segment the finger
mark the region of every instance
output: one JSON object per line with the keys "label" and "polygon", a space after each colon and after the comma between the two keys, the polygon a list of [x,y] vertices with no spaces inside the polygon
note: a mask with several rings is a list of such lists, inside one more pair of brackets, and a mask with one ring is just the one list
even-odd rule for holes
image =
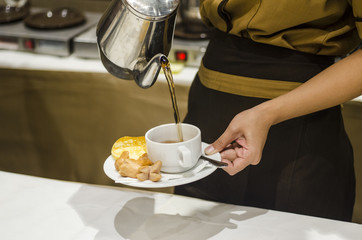
{"label": "finger", "polygon": [[229,149],[233,149],[234,148],[233,143],[231,143],[227,145],[223,150],[223,151]]}
{"label": "finger", "polygon": [[240,158],[238,158],[233,161],[226,161],[228,162],[228,166],[222,169],[225,171],[230,175],[232,176],[241,171],[245,169],[249,164],[247,160]]}
{"label": "finger", "polygon": [[222,151],[220,154],[222,159],[226,159],[232,161],[238,157],[237,154],[234,149],[229,149]]}
{"label": "finger", "polygon": [[205,152],[207,155],[211,155],[221,151],[232,142],[235,138],[232,133],[228,128],[216,141],[208,146],[205,150]]}
{"label": "finger", "polygon": [[245,148],[241,146],[237,147],[236,146],[234,150],[236,155],[241,158],[246,159],[248,158],[250,152]]}
{"label": "finger", "polygon": [[240,137],[236,139],[235,140],[234,147],[239,146],[237,147],[242,147],[247,148],[247,143],[245,137],[241,136],[243,137]]}

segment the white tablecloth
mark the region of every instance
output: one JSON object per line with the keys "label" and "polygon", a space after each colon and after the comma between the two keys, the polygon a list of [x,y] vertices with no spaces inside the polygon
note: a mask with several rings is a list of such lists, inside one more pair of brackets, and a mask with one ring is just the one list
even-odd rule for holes
{"label": "white tablecloth", "polygon": [[299,215],[269,210],[224,204],[167,194],[146,192],[120,188],[115,188],[54,180],[0,171],[0,239],[8,240],[27,239],[41,240],[94,239],[143,239],[167,239],[194,240],[209,239],[257,239],[330,240],[361,239],[362,233],[362,225]]}

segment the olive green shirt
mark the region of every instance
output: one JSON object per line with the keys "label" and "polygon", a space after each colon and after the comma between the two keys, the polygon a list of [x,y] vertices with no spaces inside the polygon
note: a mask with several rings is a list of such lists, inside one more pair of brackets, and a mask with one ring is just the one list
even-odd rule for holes
{"label": "olive green shirt", "polygon": [[362,0],[201,0],[200,5],[200,12],[204,22],[220,30],[237,36],[249,38],[256,42],[268,44],[287,48],[299,51],[321,55],[345,55],[357,47],[362,37]]}

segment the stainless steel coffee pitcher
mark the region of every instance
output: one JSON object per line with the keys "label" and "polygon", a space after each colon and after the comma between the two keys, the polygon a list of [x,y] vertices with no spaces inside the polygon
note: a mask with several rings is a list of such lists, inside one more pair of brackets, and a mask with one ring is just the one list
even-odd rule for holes
{"label": "stainless steel coffee pitcher", "polygon": [[161,58],[167,56],[171,48],[174,32],[177,9],[179,4],[179,0],[113,0],[99,22],[97,28],[97,41],[102,62],[108,72],[121,79],[134,80],[140,87],[145,88],[152,86],[157,79],[161,66]]}

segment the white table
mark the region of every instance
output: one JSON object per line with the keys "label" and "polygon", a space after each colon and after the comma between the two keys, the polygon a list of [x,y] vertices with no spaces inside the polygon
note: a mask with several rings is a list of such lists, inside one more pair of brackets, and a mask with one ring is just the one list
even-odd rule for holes
{"label": "white table", "polygon": [[0,171],[0,239],[8,240],[27,239],[41,240],[94,239],[138,239],[142,240],[153,239],[185,239],[189,240],[214,239],[282,239],[329,240],[362,239],[362,225],[269,210],[224,204],[206,201],[169,194],[147,192],[121,188],[113,188],[102,186],[54,180],[12,173]]}

